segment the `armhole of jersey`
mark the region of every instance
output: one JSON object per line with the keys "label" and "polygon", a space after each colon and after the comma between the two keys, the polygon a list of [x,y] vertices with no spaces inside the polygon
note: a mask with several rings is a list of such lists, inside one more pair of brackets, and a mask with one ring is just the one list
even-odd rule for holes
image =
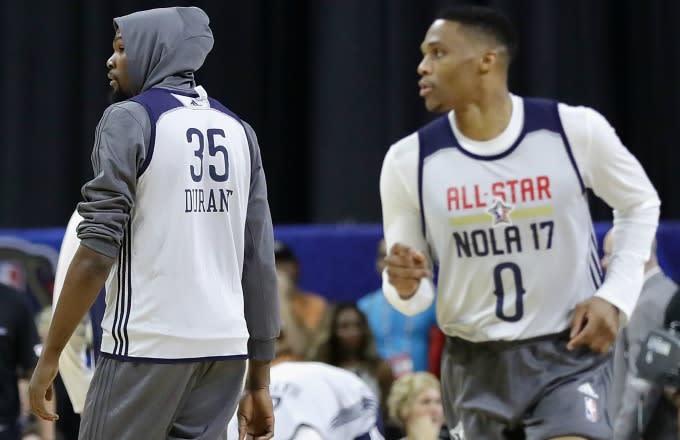
{"label": "armhole of jersey", "polygon": [[151,130],[150,132],[149,143],[144,161],[141,166],[137,173],[138,180],[144,172],[148,167],[152,158],[154,150],[155,143],[156,129],[156,124],[157,120],[153,117],[153,113],[151,108],[146,102],[139,100],[134,100],[144,107],[146,111],[149,118]]}
{"label": "armhole of jersey", "polygon": [[419,206],[421,223],[421,229],[423,236],[427,241],[425,220],[423,198],[423,193],[422,189],[423,183],[423,172],[425,156],[424,148],[423,144],[424,144],[423,134],[420,130],[418,133],[418,193]]}
{"label": "armhole of jersey", "polygon": [[448,114],[445,114],[418,130],[418,197],[419,203],[422,234],[427,244],[430,256],[433,260],[433,254],[430,248],[427,232],[424,209],[423,196],[423,185],[424,163],[425,159],[440,149],[448,147],[456,147],[457,143],[448,118]]}
{"label": "armhole of jersey", "polygon": [[[220,102],[212,97],[208,97],[210,104],[211,108],[221,112],[235,119],[242,126],[248,145],[249,149],[250,161],[250,169],[251,183],[253,176],[253,161],[255,154],[255,144],[252,142],[244,123],[238,115],[229,109]],[[254,129],[251,128],[254,134]]]}
{"label": "armhole of jersey", "polygon": [[560,135],[573,168],[580,185],[583,194],[587,190],[582,177],[582,176],[576,162],[569,142],[564,129],[559,112],[559,104],[556,100],[553,105],[554,110],[554,114],[559,128]]}

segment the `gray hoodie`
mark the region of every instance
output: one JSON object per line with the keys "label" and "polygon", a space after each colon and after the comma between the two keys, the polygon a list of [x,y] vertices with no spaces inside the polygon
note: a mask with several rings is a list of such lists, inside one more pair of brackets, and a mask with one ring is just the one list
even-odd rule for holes
{"label": "gray hoodie", "polygon": [[[108,106],[96,129],[92,159],[94,178],[82,187],[83,201],[77,207],[83,219],[78,228],[78,235],[82,245],[115,259],[135,202],[137,181],[148,151],[151,133],[151,123],[144,106],[132,101],[126,101]],[[193,7],[185,8],[178,7],[142,11],[114,19],[114,25],[120,30],[125,46],[130,83],[135,95],[153,87],[158,87],[191,94],[195,85],[194,72],[200,68],[214,43],[208,17],[201,9]],[[251,359],[270,360],[274,355],[274,342],[280,330],[273,246],[273,230],[267,198],[266,183],[257,139],[252,127],[243,122],[250,148],[251,162],[251,180],[245,233],[244,264],[242,279],[246,320],[250,336],[248,347]]]}

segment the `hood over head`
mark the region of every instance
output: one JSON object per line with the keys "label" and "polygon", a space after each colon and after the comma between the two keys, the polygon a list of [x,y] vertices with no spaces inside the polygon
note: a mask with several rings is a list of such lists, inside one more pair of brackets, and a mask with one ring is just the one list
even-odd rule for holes
{"label": "hood over head", "polygon": [[175,7],[146,10],[115,18],[113,23],[120,31],[125,47],[130,85],[135,95],[162,83],[170,87],[195,86],[194,74],[202,65],[213,46],[214,41],[209,24],[209,18],[204,11],[196,7]]}

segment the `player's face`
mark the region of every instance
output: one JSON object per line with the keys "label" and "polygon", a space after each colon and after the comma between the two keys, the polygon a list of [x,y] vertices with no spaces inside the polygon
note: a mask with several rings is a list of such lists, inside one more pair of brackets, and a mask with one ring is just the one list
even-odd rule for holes
{"label": "player's face", "polygon": [[412,420],[425,416],[429,416],[434,424],[441,426],[444,424],[444,415],[440,391],[435,388],[427,388],[420,393],[415,399],[408,414],[407,423]]}
{"label": "player's face", "polygon": [[480,44],[472,38],[469,30],[466,32],[459,23],[446,20],[438,19],[431,25],[421,45],[421,51],[424,56],[417,69],[421,79],[418,84],[420,88],[420,96],[424,98],[426,108],[433,112],[442,112],[451,110],[466,103],[478,87],[479,67],[479,61],[483,53]]}
{"label": "player's face", "polygon": [[106,63],[107,67],[109,71],[107,76],[110,80],[110,86],[112,90],[112,102],[118,102],[130,98],[132,94],[130,87],[124,41],[119,30],[116,30],[113,42],[113,53]]}
{"label": "player's face", "polygon": [[344,350],[351,352],[356,352],[360,350],[363,337],[363,331],[361,318],[355,310],[351,309],[345,309],[340,312],[337,318],[335,331],[339,342]]}

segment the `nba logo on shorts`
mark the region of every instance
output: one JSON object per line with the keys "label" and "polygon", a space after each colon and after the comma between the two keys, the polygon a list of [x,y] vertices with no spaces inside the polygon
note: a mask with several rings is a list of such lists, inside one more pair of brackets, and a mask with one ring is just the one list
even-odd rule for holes
{"label": "nba logo on shorts", "polygon": [[585,416],[589,421],[594,423],[598,421],[599,416],[597,406],[596,400],[590,397],[586,396],[584,397],[585,407]]}

